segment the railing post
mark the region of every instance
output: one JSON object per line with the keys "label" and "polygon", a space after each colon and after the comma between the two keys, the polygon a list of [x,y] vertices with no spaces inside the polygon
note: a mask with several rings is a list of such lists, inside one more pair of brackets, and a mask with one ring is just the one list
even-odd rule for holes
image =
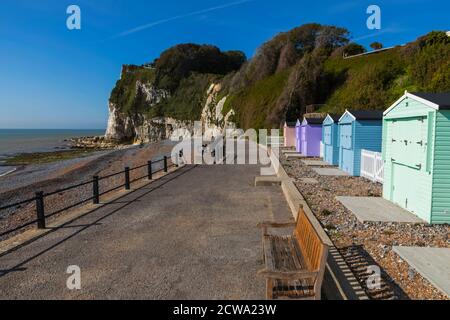
{"label": "railing post", "polygon": [[130,169],[129,167],[125,167],[125,190],[129,190],[131,189],[130,182]]}
{"label": "railing post", "polygon": [[36,205],[37,221],[37,225],[38,229],[44,229],[46,228],[45,215],[44,198],[44,194],[41,190],[40,192],[36,192]]}
{"label": "railing post", "polygon": [[183,165],[184,164],[184,160],[183,159],[184,153],[183,149],[179,151],[177,159],[177,167],[181,166],[180,165],[180,161]]}
{"label": "railing post", "polygon": [[168,171],[167,156],[164,156],[164,172],[167,173]]}
{"label": "railing post", "polygon": [[148,180],[152,180],[152,161],[148,161]]}
{"label": "railing post", "polygon": [[98,176],[94,176],[93,179],[93,204],[99,204],[100,200],[99,193],[99,178]]}

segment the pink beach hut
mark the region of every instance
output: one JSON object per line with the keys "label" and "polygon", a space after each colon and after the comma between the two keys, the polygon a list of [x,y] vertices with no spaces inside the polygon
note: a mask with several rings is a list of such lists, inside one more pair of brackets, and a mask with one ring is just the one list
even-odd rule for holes
{"label": "pink beach hut", "polygon": [[296,123],[294,122],[285,122],[284,129],[284,147],[296,147]]}

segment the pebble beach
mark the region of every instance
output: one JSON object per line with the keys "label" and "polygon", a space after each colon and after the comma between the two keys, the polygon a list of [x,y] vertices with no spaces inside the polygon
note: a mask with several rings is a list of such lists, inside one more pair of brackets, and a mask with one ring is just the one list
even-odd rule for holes
{"label": "pebble beach", "polygon": [[[412,269],[392,250],[393,246],[426,246],[446,248],[450,248],[450,225],[436,225],[401,223],[360,223],[353,214],[337,200],[335,196],[351,196],[380,197],[382,193],[382,185],[360,177],[339,177],[321,176],[298,160],[289,160],[283,159],[282,163],[289,176],[293,178],[296,185],[342,255],[370,298],[378,300],[393,299],[437,299],[447,300],[447,297],[419,274]],[[382,279],[382,285],[381,289],[372,290],[367,288],[366,281],[368,277],[367,268],[370,264],[381,267]],[[314,178],[319,183],[310,183],[307,178]]]}
{"label": "pebble beach", "polygon": [[[91,180],[94,175],[103,176],[122,171],[125,166],[136,167],[145,164],[150,160],[158,159],[170,153],[173,147],[173,143],[169,141],[165,141],[142,146],[130,146],[123,149],[104,151],[97,151],[86,157],[45,164],[30,165],[22,167],[11,173],[0,178],[0,206],[6,205],[34,197],[36,191],[41,191],[47,193]],[[89,184],[74,190],[50,196],[45,199],[45,212],[50,214],[92,196],[92,186]],[[0,233],[35,219],[34,202],[21,207],[0,211]],[[123,174],[101,181],[99,191],[123,184]],[[131,179],[144,175],[145,168],[131,172]]]}

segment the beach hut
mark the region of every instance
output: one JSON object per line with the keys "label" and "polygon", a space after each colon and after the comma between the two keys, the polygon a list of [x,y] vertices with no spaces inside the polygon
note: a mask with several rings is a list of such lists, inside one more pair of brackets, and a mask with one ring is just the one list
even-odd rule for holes
{"label": "beach hut", "polygon": [[450,93],[406,93],[385,112],[383,120],[383,155],[385,175],[383,190],[383,197],[412,212],[425,221],[436,224],[445,223],[450,223]]}
{"label": "beach hut", "polygon": [[324,145],[324,160],[330,164],[335,165],[339,165],[339,137],[338,124],[340,116],[332,114],[328,114],[323,123],[322,136],[322,141]]}
{"label": "beach hut", "polygon": [[284,129],[284,147],[296,147],[296,131],[295,133],[296,127],[296,123],[294,122],[285,122]]}
{"label": "beach hut", "polygon": [[301,153],[301,124],[300,120],[297,120],[296,127],[295,126],[296,142],[296,151],[299,153]]}
{"label": "beach hut", "polygon": [[371,111],[360,110],[356,111],[350,110],[346,110],[346,111],[339,120],[339,168],[353,176],[360,176],[361,154],[361,150],[364,149],[377,152],[381,152],[382,144],[382,124],[383,112],[370,110]]}
{"label": "beach hut", "polygon": [[305,117],[301,125],[301,153],[308,157],[320,157],[320,144],[322,140],[322,125],[325,117]]}

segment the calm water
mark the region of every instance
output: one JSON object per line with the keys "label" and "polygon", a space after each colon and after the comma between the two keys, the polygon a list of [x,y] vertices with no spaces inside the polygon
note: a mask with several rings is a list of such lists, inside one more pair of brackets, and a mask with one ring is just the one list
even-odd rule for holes
{"label": "calm water", "polygon": [[19,153],[55,151],[58,148],[67,148],[68,144],[63,140],[71,138],[90,136],[99,136],[104,135],[105,130],[63,130],[41,129],[31,129],[27,130],[21,129],[0,129],[0,158],[2,157]]}

